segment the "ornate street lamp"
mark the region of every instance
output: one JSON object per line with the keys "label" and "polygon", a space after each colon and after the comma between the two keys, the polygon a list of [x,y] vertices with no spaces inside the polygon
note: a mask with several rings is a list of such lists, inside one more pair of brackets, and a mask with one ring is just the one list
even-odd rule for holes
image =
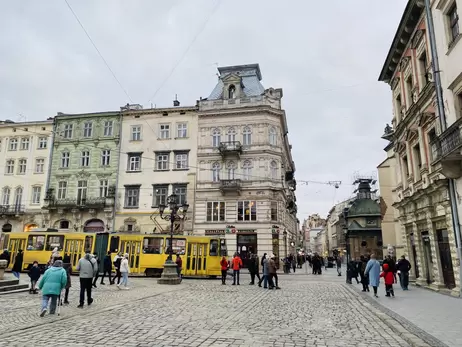
{"label": "ornate street lamp", "polygon": [[351,275],[349,267],[350,259],[350,245],[349,236],[348,223],[347,221],[349,210],[348,208],[344,208],[343,213],[344,223],[343,230],[345,238],[346,259],[346,282],[347,284],[351,284]]}
{"label": "ornate street lamp", "polygon": [[184,205],[179,206],[177,202],[177,195],[172,193],[167,199],[167,203],[170,213],[164,214],[165,210],[167,206],[163,204],[159,205],[159,214],[161,218],[167,221],[170,221],[170,237],[169,254],[167,259],[165,263],[161,278],[158,281],[159,284],[179,284],[181,281],[177,273],[177,267],[173,259],[173,239],[174,225],[175,221],[181,221],[185,220],[187,211],[190,206],[186,203],[182,204]]}

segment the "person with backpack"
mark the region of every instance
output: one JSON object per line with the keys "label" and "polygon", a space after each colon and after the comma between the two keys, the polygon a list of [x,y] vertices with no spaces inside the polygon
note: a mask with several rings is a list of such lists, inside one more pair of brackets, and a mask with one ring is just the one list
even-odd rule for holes
{"label": "person with backpack", "polygon": [[123,258],[121,254],[121,252],[120,252],[115,255],[113,263],[116,271],[116,274],[113,279],[111,284],[114,284],[117,277],[117,285],[121,284],[120,283],[121,278],[121,274],[120,270],[121,262]]}
{"label": "person with backpack", "polygon": [[90,251],[87,251],[84,257],[79,260],[77,267],[77,271],[79,271],[80,283],[80,300],[78,308],[83,308],[84,304],[85,295],[85,291],[87,295],[87,303],[89,307],[93,303],[92,294],[92,289],[93,279],[96,275],[97,270],[98,271],[96,259],[90,254]]}

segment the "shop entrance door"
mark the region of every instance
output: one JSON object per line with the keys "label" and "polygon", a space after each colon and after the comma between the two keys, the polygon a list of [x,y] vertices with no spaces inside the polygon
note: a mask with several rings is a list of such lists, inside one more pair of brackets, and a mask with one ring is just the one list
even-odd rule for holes
{"label": "shop entrance door", "polygon": [[439,250],[442,270],[444,282],[446,288],[451,289],[455,287],[455,278],[452,264],[452,260],[449,241],[448,231],[446,229],[437,230],[438,246]]}
{"label": "shop entrance door", "polygon": [[139,274],[140,270],[140,259],[141,245],[141,241],[122,240],[121,243],[121,250],[122,254],[128,253],[129,254],[129,258],[128,258],[130,270],[133,273]]}
{"label": "shop entrance door", "polygon": [[64,255],[69,255],[70,257],[70,261],[73,268],[77,266],[78,261],[85,255],[83,246],[84,242],[82,239],[77,240],[73,239],[67,239],[65,240],[64,249]]}
{"label": "shop entrance door", "polygon": [[251,234],[237,234],[237,251],[239,254],[243,263],[243,267],[246,268],[248,267],[248,263],[250,258],[250,254],[257,254],[258,251],[257,246],[257,236],[255,232]]}

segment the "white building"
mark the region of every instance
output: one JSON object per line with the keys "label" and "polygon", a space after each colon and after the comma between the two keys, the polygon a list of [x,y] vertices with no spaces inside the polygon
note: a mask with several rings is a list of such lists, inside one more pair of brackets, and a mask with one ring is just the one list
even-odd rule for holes
{"label": "white building", "polygon": [[43,203],[48,170],[51,142],[52,120],[45,121],[16,123],[11,121],[0,121],[0,161],[2,168],[0,183],[0,226],[2,232],[19,231],[27,231],[33,228],[42,227],[43,221],[41,208]]}
{"label": "white building", "polygon": [[122,109],[122,132],[117,189],[115,231],[150,233],[169,232],[170,223],[160,218],[159,213],[159,205],[166,205],[168,196],[175,192],[179,204],[188,203],[191,207],[187,216],[187,221],[174,226],[177,233],[190,233],[192,229],[192,219],[194,215],[194,196],[196,172],[198,123],[196,107],[179,107],[152,109],[135,109],[131,107]]}
{"label": "white building", "polygon": [[239,251],[245,263],[249,250],[261,256],[265,253],[274,253],[280,258],[295,250],[297,227],[294,171],[295,167],[292,159],[285,113],[281,107],[282,89],[264,88],[261,83],[261,73],[258,64],[218,68],[220,76],[216,86],[209,97],[199,101],[198,167],[194,229],[196,233],[208,235],[226,235],[229,252]]}

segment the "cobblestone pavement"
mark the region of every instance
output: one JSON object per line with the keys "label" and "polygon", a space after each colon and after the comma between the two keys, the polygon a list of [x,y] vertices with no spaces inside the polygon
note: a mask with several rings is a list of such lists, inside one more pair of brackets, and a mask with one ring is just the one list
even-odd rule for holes
{"label": "cobblestone pavement", "polygon": [[194,346],[238,347],[333,346],[337,347],[348,346],[366,347],[379,346],[429,346],[407,331],[398,323],[365,302],[357,292],[345,285],[343,277],[337,277],[331,273],[323,276],[306,275],[302,273],[279,276],[282,289],[271,291],[248,285],[248,275],[243,275],[240,286],[223,285],[217,280],[184,280],[182,284],[174,287],[158,285],[153,279],[132,279],[133,287],[130,291],[119,291],[113,286],[106,286],[95,291],[95,304],[80,311],[75,308],[75,292],[72,306],[63,309],[61,317],[38,317],[39,299],[28,294],[0,297],[0,306],[7,309],[0,315],[1,346],[23,346],[30,344],[37,346],[109,346]]}

